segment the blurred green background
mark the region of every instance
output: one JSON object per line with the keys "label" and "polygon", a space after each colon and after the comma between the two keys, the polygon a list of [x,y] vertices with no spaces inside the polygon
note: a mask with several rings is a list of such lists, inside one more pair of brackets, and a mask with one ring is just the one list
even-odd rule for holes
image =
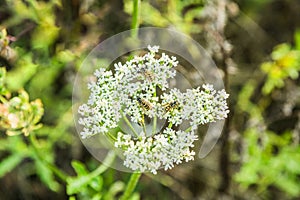
{"label": "blurred green background", "polygon": [[72,92],[74,79],[82,61],[93,48],[103,40],[120,32],[133,28],[150,26],[171,28],[182,32],[192,37],[204,46],[222,71],[227,92],[230,93],[230,116],[226,123],[222,137],[208,157],[178,166],[169,171],[162,171],[156,176],[144,173],[131,199],[299,199],[300,195],[300,43],[300,0],[239,0],[235,1],[223,0],[146,0],[142,1],[98,0],[0,0],[0,167],[0,199],[117,199],[125,188],[130,174],[107,168],[89,154],[82,145],[74,126],[72,114]]}

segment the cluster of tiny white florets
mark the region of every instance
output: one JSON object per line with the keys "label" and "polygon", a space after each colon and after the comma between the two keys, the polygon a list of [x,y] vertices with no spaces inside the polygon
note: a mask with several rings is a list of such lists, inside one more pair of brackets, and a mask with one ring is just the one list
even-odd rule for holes
{"label": "cluster of tiny white florets", "polygon": [[205,90],[201,90],[201,87],[194,89],[189,89],[185,92],[186,100],[183,108],[184,118],[186,119],[190,119],[190,125],[193,127],[204,124],[210,123],[219,120],[227,118],[227,115],[229,112],[226,100],[229,96],[224,89],[219,91],[214,90],[213,85],[205,84],[201,86]]}
{"label": "cluster of tiny white florets", "polygon": [[[226,118],[229,111],[227,105],[226,100],[229,96],[224,90],[218,91],[214,90],[212,85],[204,85],[195,89],[189,89],[183,92],[175,88],[169,89],[168,81],[176,75],[175,67],[177,66],[178,62],[174,56],[171,57],[163,53],[157,59],[158,46],[150,47],[148,47],[149,52],[141,56],[136,56],[124,64],[118,63],[114,65],[114,72],[103,69],[97,70],[94,74],[97,81],[89,83],[88,88],[91,92],[87,102],[79,107],[79,113],[81,117],[78,122],[84,127],[81,133],[82,138],[86,138],[99,133],[105,134],[111,129],[117,127],[120,119],[129,117],[131,122],[143,126],[142,119],[146,116],[152,118],[165,119],[169,123],[168,128],[158,133],[153,133],[148,137],[144,137],[148,134],[142,132],[139,134],[135,133],[134,137],[129,134],[119,133],[115,142],[115,146],[124,150],[124,165],[134,170],[155,172],[160,168],[169,169],[183,160],[188,161],[193,159],[194,153],[191,149],[197,137],[194,132],[197,126],[203,124]],[[170,127],[181,124],[185,120],[189,121],[191,128],[186,131],[174,131]],[[158,88],[164,93],[157,97],[157,88]]]}
{"label": "cluster of tiny white florets", "polygon": [[116,71],[115,76],[119,83],[117,90],[121,93],[127,95],[124,100],[120,98],[121,102],[126,102],[125,107],[123,111],[126,115],[130,116],[132,122],[137,123],[141,119],[143,114],[145,114],[149,117],[155,116],[155,109],[151,109],[147,110],[138,105],[137,100],[138,97],[146,100],[155,108],[158,101],[158,97],[153,96],[158,86],[161,90],[165,90],[169,87],[168,83],[168,79],[175,78],[176,72],[173,68],[177,66],[178,62],[174,56],[170,57],[163,52],[161,57],[157,59],[155,56],[158,51],[159,47],[157,46],[152,47],[148,46],[149,52],[142,56],[134,56],[134,58],[128,61],[124,64],[120,63],[120,62],[114,65]]}
{"label": "cluster of tiny white florets", "polygon": [[[197,125],[204,124],[227,118],[227,115],[229,112],[226,100],[229,96],[224,89],[217,92],[212,85],[206,84],[202,85],[203,91],[200,87],[193,89],[189,89],[184,93],[181,92],[176,88],[171,89],[169,93],[165,93],[161,96],[162,102],[161,107],[159,107],[158,113],[158,117],[166,119],[173,124],[177,125],[181,124],[183,120],[189,120],[191,127],[197,127]],[[165,106],[169,102],[177,102],[178,104],[177,109],[172,109],[168,112],[163,111]]]}
{"label": "cluster of tiny white florets", "polygon": [[109,131],[109,129],[117,127],[119,121],[121,117],[120,113],[121,107],[120,101],[118,101],[116,89],[117,85],[117,80],[113,76],[111,71],[106,71],[102,68],[93,73],[97,78],[97,82],[91,82],[88,84],[88,88],[91,92],[87,103],[80,106],[78,111],[82,116],[79,120],[79,124],[83,125],[83,129],[81,133],[82,138],[86,138],[93,135],[100,133],[105,133]]}
{"label": "cluster of tiny white florets", "polygon": [[154,174],[156,174],[158,169],[162,167],[166,170],[173,168],[175,164],[179,164],[184,160],[187,162],[194,159],[195,152],[189,149],[194,146],[194,141],[197,140],[197,135],[195,135],[193,131],[186,132],[184,131],[176,131],[167,127],[163,132],[164,133],[157,134],[151,137],[146,138],[146,137],[141,138],[141,140],[134,141],[132,137],[123,133],[119,132],[115,146],[124,150],[124,154],[125,158],[124,165],[129,168],[133,170],[137,170],[141,172],[150,171]]}

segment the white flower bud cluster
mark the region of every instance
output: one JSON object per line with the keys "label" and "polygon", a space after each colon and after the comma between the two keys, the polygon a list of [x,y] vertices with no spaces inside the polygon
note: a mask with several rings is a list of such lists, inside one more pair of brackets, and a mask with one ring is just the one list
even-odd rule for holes
{"label": "white flower bud cluster", "polygon": [[[110,129],[117,127],[122,117],[129,117],[131,123],[135,123],[141,126],[145,125],[143,121],[145,116],[157,119],[164,119],[169,123],[168,128],[162,130],[158,133],[154,132],[148,137],[144,137],[150,134],[145,133],[146,128],[139,134],[135,132],[134,137],[128,133],[119,133],[115,142],[115,146],[124,150],[124,165],[133,170],[137,170],[142,172],[149,171],[155,173],[160,168],[169,169],[182,162],[192,160],[195,153],[190,149],[197,138],[194,132],[198,125],[209,123],[226,118],[229,111],[227,105],[226,100],[229,96],[224,90],[218,91],[214,90],[212,85],[204,85],[195,89],[189,89],[183,93],[177,88],[169,89],[168,80],[176,76],[176,70],[174,70],[178,63],[175,56],[171,57],[163,53],[157,58],[158,46],[148,47],[149,52],[142,56],[136,56],[124,64],[118,63],[114,65],[114,72],[103,69],[97,70],[94,74],[98,80],[88,84],[90,95],[87,103],[79,106],[79,113],[81,117],[78,122],[84,127],[80,134],[83,139],[99,133],[103,134],[108,133]],[[179,125],[186,119],[190,124],[190,128],[185,131],[180,130],[178,131],[171,129],[172,125]],[[163,94],[156,93],[159,87]]]}

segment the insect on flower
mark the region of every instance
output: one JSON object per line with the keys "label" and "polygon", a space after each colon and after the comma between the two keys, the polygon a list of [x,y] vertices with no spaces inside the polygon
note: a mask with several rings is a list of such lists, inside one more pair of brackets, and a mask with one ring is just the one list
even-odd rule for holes
{"label": "insect on flower", "polygon": [[140,120],[139,118],[138,125],[140,126],[144,126],[145,124],[144,116],[143,114]]}
{"label": "insect on flower", "polygon": [[153,106],[150,102],[145,99],[138,97],[137,96],[137,100],[138,102],[145,111],[148,111],[152,109],[153,107]]}
{"label": "insect on flower", "polygon": [[146,79],[151,82],[153,81],[155,77],[153,73],[152,71],[151,73],[151,71],[144,68],[143,68],[139,71],[142,76]]}
{"label": "insect on flower", "polygon": [[180,109],[180,105],[178,101],[174,101],[169,103],[163,104],[164,110],[165,108],[165,113],[166,113],[172,110],[177,109],[179,110]]}

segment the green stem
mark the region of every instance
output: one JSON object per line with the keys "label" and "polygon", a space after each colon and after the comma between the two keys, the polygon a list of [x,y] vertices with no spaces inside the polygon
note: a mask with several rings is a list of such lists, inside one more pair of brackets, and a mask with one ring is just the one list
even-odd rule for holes
{"label": "green stem", "polygon": [[153,127],[152,132],[153,136],[156,132],[157,122],[157,116],[154,116],[153,123]]}
{"label": "green stem", "polygon": [[[157,116],[155,115],[153,119],[153,125],[152,134],[153,136],[156,132],[157,122]],[[155,92],[154,90],[153,96],[156,97],[156,86],[155,88]]]}
{"label": "green stem", "polygon": [[192,128],[193,127],[190,127],[186,129],[185,132],[190,132]]}
{"label": "green stem", "polygon": [[138,34],[139,20],[139,14],[140,0],[133,0],[133,6],[132,21],[131,25],[132,31],[131,33],[132,37],[136,38]]}
{"label": "green stem", "polygon": [[135,130],[130,122],[127,118],[125,114],[122,112],[121,113],[122,115],[124,120],[129,127],[138,139],[139,137],[139,136],[137,132]]}
{"label": "green stem", "polygon": [[92,178],[98,176],[104,172],[110,167],[113,162],[116,156],[115,152],[114,151],[110,151],[107,155],[103,162],[103,164],[101,165],[95,170],[89,174],[90,178]]}
{"label": "green stem", "polygon": [[106,135],[110,137],[108,138],[110,138],[114,141],[113,142],[117,141],[116,137],[109,132],[107,132]]}
{"label": "green stem", "polygon": [[63,181],[67,181],[66,180],[68,176],[62,171],[54,165],[43,158],[43,156],[41,155],[39,150],[37,146],[38,146],[37,143],[38,143],[34,135],[33,134],[32,132],[29,137],[31,143],[36,155],[37,155],[38,159],[43,163],[49,168],[52,170],[55,175]]}
{"label": "green stem", "polygon": [[137,172],[138,173],[133,173],[131,176],[126,188],[124,193],[121,197],[120,200],[128,200],[135,188],[138,182],[141,175],[141,173]]}
{"label": "green stem", "polygon": [[171,128],[173,125],[170,121],[168,127],[169,128]]}
{"label": "green stem", "polygon": [[144,136],[146,137],[147,136],[145,123],[143,123],[143,128]]}

